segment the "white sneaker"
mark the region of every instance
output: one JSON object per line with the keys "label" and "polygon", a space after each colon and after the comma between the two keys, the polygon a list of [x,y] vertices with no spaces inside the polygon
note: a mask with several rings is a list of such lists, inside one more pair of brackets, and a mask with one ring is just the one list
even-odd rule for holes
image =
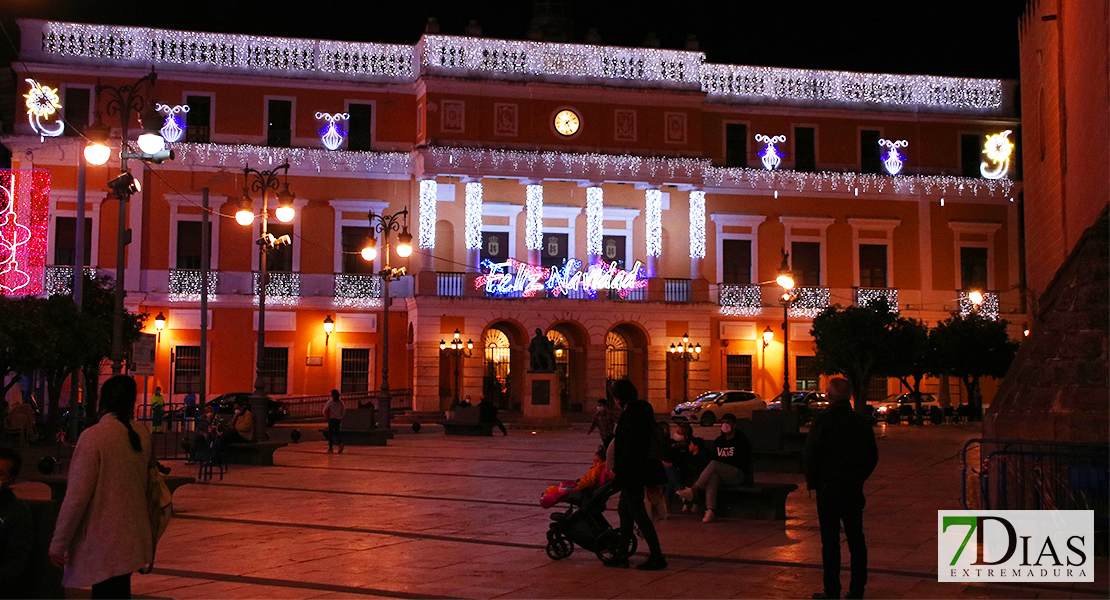
{"label": "white sneaker", "polygon": [[687,502],[684,501],[682,507],[682,512],[692,512],[693,506],[691,503]]}
{"label": "white sneaker", "polygon": [[709,523],[714,521],[715,519],[713,510],[706,510],[703,519],[703,523]]}
{"label": "white sneaker", "polygon": [[693,500],[694,491],[693,488],[685,488],[676,491],[676,495],[688,502],[692,502]]}

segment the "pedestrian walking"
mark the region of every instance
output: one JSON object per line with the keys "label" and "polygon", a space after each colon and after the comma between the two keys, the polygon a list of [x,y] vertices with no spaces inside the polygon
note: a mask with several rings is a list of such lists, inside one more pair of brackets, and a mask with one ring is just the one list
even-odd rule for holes
{"label": "pedestrian walking", "polygon": [[804,449],[805,475],[808,489],[815,490],[822,546],[823,591],[813,594],[813,598],[838,598],[841,590],[840,575],[841,562],[840,527],[842,522],[850,554],[850,582],[845,598],[862,598],[867,580],[867,552],[862,520],[865,503],[863,484],[875,469],[878,459],[877,448],[873,429],[867,419],[853,410],[850,402],[851,386],[845,378],[835,378],[829,381],[827,392],[829,408],[815,420],[809,432]]}
{"label": "pedestrian walking", "polygon": [[341,422],[345,414],[345,407],[340,397],[338,390],[334,389],[331,392],[331,397],[325,405],[323,411],[323,415],[327,421],[328,453],[332,453],[334,445],[338,445],[339,453],[343,453],[344,445],[341,436]]}
{"label": "pedestrian walking", "polygon": [[491,423],[496,425],[502,432],[505,437],[508,431],[498,416],[499,409],[483,395],[477,407],[479,411],[479,422],[484,423]]}
{"label": "pedestrian walking", "polygon": [[604,448],[608,448],[609,444],[613,439],[616,419],[612,411],[609,409],[607,400],[604,398],[597,399],[597,407],[590,426],[587,431],[587,435],[591,433],[596,429],[601,437],[601,443]]}
{"label": "pedestrian walking", "polygon": [[[655,486],[665,483],[666,477],[660,460],[651,458],[653,451],[653,440],[657,438],[657,429],[651,404],[644,400],[639,400],[636,388],[630,381],[621,379],[613,384],[613,393],[623,410],[616,427],[614,441],[614,464],[611,469],[615,474],[620,495],[618,510],[620,518],[620,548],[628,548],[634,534],[633,525],[637,525],[649,549],[649,558],[636,567],[641,570],[662,570],[667,566],[654,525],[645,507],[645,490],[647,486]],[[621,556],[609,566],[629,567],[628,556]]]}
{"label": "pedestrian walking", "polygon": [[130,376],[114,376],[104,383],[100,393],[101,413],[99,422],[83,432],[77,444],[69,470],[67,491],[61,506],[49,551],[51,562],[64,569],[63,584],[71,588],[92,587],[91,598],[131,598],[131,573],[153,562],[153,541],[147,503],[148,472],[152,465],[150,432],[146,426],[131,419],[138,389]]}

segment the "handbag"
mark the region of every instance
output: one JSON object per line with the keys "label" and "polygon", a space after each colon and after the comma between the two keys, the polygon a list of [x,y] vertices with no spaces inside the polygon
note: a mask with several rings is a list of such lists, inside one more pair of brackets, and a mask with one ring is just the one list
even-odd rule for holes
{"label": "handbag", "polygon": [[173,514],[172,495],[162,474],[159,470],[156,463],[152,464],[148,469],[147,500],[147,507],[152,536],[152,562],[144,568],[140,569],[140,573],[147,574],[153,570],[153,556],[156,551],[157,544],[168,527]]}

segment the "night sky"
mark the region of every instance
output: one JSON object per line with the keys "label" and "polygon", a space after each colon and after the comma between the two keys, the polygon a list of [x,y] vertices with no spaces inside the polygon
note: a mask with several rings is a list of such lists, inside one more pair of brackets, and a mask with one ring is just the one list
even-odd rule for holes
{"label": "night sky", "polygon": [[[583,41],[588,30],[595,27],[606,45],[641,46],[648,32],[655,32],[662,48],[684,49],[688,33],[696,35],[708,62],[893,73],[1018,78],[1018,25],[1026,0],[910,0],[878,2],[867,0],[830,0],[811,2],[735,0],[731,2],[698,0],[615,2],[603,0],[566,0],[566,12],[573,24],[574,41]],[[14,20],[21,17],[218,32],[412,44],[417,41],[429,16],[438,18],[441,34],[462,35],[469,19],[477,19],[485,37],[525,40],[535,4],[532,0],[468,2],[418,2],[369,0],[331,3],[240,0],[171,2],[151,0],[0,0],[0,21],[12,37],[19,36]],[[0,59],[8,63],[14,54],[5,39]]]}

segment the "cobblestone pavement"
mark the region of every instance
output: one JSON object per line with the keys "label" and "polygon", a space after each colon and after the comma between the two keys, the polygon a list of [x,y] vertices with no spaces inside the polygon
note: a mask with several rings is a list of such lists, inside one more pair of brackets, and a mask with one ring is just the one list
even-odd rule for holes
{"label": "cobblestone pavement", "polygon": [[[550,483],[580,477],[588,467],[598,439],[580,426],[570,430],[534,432],[512,428],[509,436],[488,438],[446,437],[438,427],[427,427],[419,435],[401,431],[388,447],[347,447],[343,454],[330,454],[311,426],[309,440],[277,450],[274,467],[233,467],[222,481],[184,486],[175,493],[176,516],[159,546],[155,574],[133,576],[134,592],[140,596],[183,598],[317,598],[373,596],[391,598],[807,598],[821,588],[820,547],[815,505],[799,474],[757,474],[758,481],[799,483],[800,489],[789,496],[787,522],[725,519],[709,524],[683,513],[656,524],[670,567],[660,573],[604,568],[592,553],[578,549],[567,560],[553,561],[543,552],[550,511],[538,507],[539,496]],[[873,598],[959,598],[1108,597],[1107,558],[1099,558],[1095,584],[1024,585],[946,584],[936,582],[936,509],[959,509],[961,467],[956,453],[965,441],[978,436],[978,426],[883,426],[878,429],[880,463],[867,485],[865,523],[871,566],[867,595]],[[23,483],[16,489],[25,496],[45,496],[45,486]],[[194,475],[193,467],[170,461],[175,474]],[[702,430],[699,434],[710,438],[716,431]],[[615,523],[615,510],[605,514]]]}

